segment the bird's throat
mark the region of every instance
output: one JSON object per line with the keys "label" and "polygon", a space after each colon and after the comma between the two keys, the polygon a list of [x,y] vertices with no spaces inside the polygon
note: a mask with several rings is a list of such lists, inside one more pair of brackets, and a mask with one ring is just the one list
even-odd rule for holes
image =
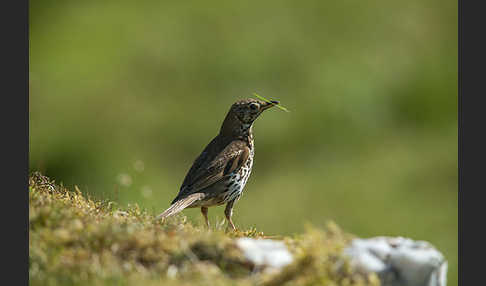
{"label": "bird's throat", "polygon": [[245,123],[241,122],[239,118],[235,115],[230,113],[226,117],[223,123],[221,128],[220,133],[223,137],[242,138],[246,137],[253,138],[252,131],[253,123]]}

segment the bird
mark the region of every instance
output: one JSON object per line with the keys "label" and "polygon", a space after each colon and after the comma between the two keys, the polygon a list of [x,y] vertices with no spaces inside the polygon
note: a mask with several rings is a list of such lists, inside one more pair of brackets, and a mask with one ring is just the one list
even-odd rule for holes
{"label": "bird", "polygon": [[229,226],[235,231],[237,231],[232,219],[234,205],[240,198],[252,170],[254,155],[254,146],[253,125],[255,121],[265,110],[278,105],[279,101],[271,100],[265,101],[252,98],[238,100],[232,104],[225,117],[218,133],[203,150],[193,163],[185,177],[177,195],[166,210],[156,217],[161,220],[180,212],[186,208],[200,207],[207,227],[210,227],[208,216],[208,207],[226,204],[224,213]]}

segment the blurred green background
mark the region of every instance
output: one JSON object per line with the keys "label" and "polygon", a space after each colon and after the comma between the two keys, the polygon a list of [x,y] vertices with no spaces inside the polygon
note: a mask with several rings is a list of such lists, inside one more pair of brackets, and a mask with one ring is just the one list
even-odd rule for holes
{"label": "blurred green background", "polygon": [[[449,261],[448,285],[457,285],[457,188],[457,1],[420,0],[402,1],[141,1],[72,1],[32,0],[30,6],[30,169],[42,171],[67,186],[78,185],[81,190],[94,196],[112,199],[123,205],[136,203],[154,213],[162,212],[175,196],[189,167],[205,146],[217,133],[230,104],[255,92],[268,98],[280,100],[290,113],[274,109],[263,114],[254,125],[256,154],[253,172],[241,200],[236,204],[234,220],[240,228],[254,227],[268,234],[291,234],[303,231],[306,221],[321,227],[328,220],[333,220],[345,230],[362,237],[383,235],[402,236],[429,241],[441,250]],[[212,222],[224,220],[223,206],[209,209]],[[198,209],[190,209],[183,212],[197,223],[203,222]]]}

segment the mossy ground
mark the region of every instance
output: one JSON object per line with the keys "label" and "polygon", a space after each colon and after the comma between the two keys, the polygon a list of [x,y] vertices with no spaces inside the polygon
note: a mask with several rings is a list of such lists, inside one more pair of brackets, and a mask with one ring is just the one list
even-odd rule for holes
{"label": "mossy ground", "polygon": [[96,200],[84,196],[78,188],[70,190],[58,185],[39,173],[33,173],[29,179],[29,276],[31,285],[285,285],[379,285],[375,276],[366,277],[352,272],[347,264],[341,262],[341,250],[353,236],[344,232],[331,222],[322,230],[311,227],[303,234],[292,237],[282,237],[295,258],[293,263],[277,273],[265,273],[257,271],[244,258],[234,243],[234,237],[266,237],[263,233],[252,229],[244,231],[229,232],[221,224],[207,231],[206,227],[191,225],[182,214],[163,222],[157,221],[153,215],[135,205],[121,208],[113,202]]}

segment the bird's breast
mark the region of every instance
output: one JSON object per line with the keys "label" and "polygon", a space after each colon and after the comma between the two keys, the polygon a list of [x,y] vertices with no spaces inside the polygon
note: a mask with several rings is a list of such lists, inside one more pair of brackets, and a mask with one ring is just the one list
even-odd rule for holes
{"label": "bird's breast", "polygon": [[194,203],[191,207],[220,205],[227,203],[233,200],[238,200],[241,195],[251,173],[254,157],[254,148],[253,143],[251,140],[249,145],[250,153],[248,158],[241,168],[232,172],[223,180],[217,183],[206,189],[207,197],[203,200]]}

